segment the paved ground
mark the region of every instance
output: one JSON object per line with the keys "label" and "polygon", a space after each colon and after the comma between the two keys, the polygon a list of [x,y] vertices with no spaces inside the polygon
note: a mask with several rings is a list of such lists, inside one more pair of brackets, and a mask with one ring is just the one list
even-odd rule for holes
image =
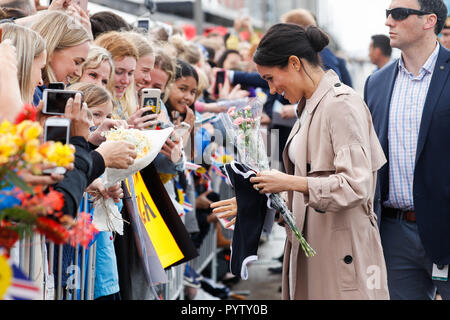
{"label": "paved ground", "polygon": [[285,234],[284,228],[281,227],[275,224],[271,233],[266,241],[259,246],[258,253],[258,260],[252,263],[248,269],[249,275],[248,280],[242,280],[238,283],[232,286],[231,289],[233,292],[246,291],[250,291],[250,294],[246,298],[246,300],[281,300],[281,274],[274,274],[268,271],[268,268],[281,266],[281,263],[277,260],[273,260],[273,258],[278,258],[282,253],[284,248]]}

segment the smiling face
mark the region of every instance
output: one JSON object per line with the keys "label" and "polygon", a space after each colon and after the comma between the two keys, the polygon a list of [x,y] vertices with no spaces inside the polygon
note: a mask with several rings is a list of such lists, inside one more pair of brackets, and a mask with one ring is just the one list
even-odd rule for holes
{"label": "smiling face", "polygon": [[134,80],[134,73],[136,69],[136,58],[128,56],[123,58],[119,60],[114,59],[115,72],[114,76],[114,80],[115,98],[119,99],[123,96],[127,88],[131,85]]}
{"label": "smiling face", "polygon": [[79,81],[79,82],[90,83],[95,84],[105,89],[106,89],[109,82],[111,70],[111,67],[108,61],[104,61],[96,68],[89,68],[85,69]]}
{"label": "smiling face", "polygon": [[153,70],[155,62],[155,58],[154,55],[148,55],[139,59],[137,62],[135,74],[135,79],[136,89],[139,93],[143,88],[149,88],[151,83],[152,78],[151,77],[151,71]]}
{"label": "smiling face", "polygon": [[82,73],[82,64],[86,59],[88,55],[90,44],[89,42],[83,42],[85,43],[76,46],[54,51],[51,55],[49,59],[49,63],[54,73],[57,82],[64,82],[66,86],[72,78],[80,77]]}
{"label": "smiling face", "polygon": [[108,119],[112,118],[113,106],[112,101],[107,101],[107,102],[98,106],[93,107],[89,108],[89,110],[92,114],[93,118],[93,122],[94,126],[100,126],[102,122],[106,119]]}
{"label": "smiling face", "polygon": [[157,67],[151,71],[151,80],[149,84],[149,87],[159,89],[163,92],[165,91],[169,77],[169,75],[163,70]]}
{"label": "smiling face", "polygon": [[296,68],[289,63],[285,68],[281,68],[277,66],[274,67],[270,66],[263,66],[257,65],[256,67],[258,72],[262,78],[266,80],[269,86],[271,95],[277,93],[281,95],[286,99],[292,104],[296,104],[301,98],[305,96],[305,92],[306,84],[300,72],[296,71]]}
{"label": "smiling face", "polygon": [[170,104],[174,111],[177,111],[183,114],[187,111],[185,110],[194,103],[197,91],[197,82],[193,76],[189,76],[187,77],[181,77],[175,82],[171,88],[169,100]]}

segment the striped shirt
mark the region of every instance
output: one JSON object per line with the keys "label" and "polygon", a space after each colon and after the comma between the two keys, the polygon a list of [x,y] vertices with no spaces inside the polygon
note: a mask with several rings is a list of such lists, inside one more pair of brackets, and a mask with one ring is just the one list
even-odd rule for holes
{"label": "striped shirt", "polygon": [[440,48],[439,43],[433,52],[423,66],[417,76],[409,72],[404,65],[402,57],[399,61],[399,71],[395,83],[391,100],[389,119],[388,135],[389,147],[389,193],[388,200],[383,204],[388,207],[409,211],[414,211],[413,194],[413,178],[415,166],[416,151],[423,110],[429,87]]}

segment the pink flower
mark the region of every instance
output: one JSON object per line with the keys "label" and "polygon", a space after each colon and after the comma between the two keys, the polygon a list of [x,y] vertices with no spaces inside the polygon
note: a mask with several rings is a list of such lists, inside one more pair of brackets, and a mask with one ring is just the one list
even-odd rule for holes
{"label": "pink flower", "polygon": [[98,231],[92,223],[92,219],[89,213],[82,212],[78,216],[75,225],[70,229],[69,234],[70,234],[69,241],[71,245],[75,247],[79,244],[85,248],[87,248],[94,237],[98,232]]}
{"label": "pink flower", "polygon": [[239,118],[235,119],[233,123],[234,123],[234,125],[238,126],[242,124],[244,121],[245,120],[241,117],[237,117]]}
{"label": "pink flower", "polygon": [[244,108],[245,111],[250,111],[252,109],[251,106],[247,106],[245,107]]}
{"label": "pink flower", "polygon": [[229,108],[228,112],[227,112],[229,116],[234,117],[235,113],[236,107],[233,107]]}

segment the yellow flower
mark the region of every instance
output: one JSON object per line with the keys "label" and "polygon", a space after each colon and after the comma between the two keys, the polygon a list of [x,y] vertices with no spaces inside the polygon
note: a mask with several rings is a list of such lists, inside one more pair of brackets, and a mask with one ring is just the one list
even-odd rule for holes
{"label": "yellow flower", "polygon": [[60,142],[55,142],[50,144],[49,148],[43,148],[41,152],[46,151],[45,155],[48,162],[54,165],[64,167],[74,162],[75,156],[74,158],[75,148],[70,145],[64,145]]}
{"label": "yellow flower", "polygon": [[3,135],[9,133],[15,134],[16,130],[15,125],[14,125],[7,120],[4,120],[0,125],[0,134]]}
{"label": "yellow flower", "polygon": [[31,164],[35,164],[40,163],[42,162],[43,158],[39,151],[39,143],[38,139],[28,140],[25,146],[25,150],[23,158],[25,161]]}
{"label": "yellow flower", "polygon": [[15,136],[10,133],[8,133],[0,136],[0,156],[2,159],[2,164],[6,163],[10,157],[16,155],[19,150],[19,147],[16,142]]}
{"label": "yellow flower", "polygon": [[41,135],[42,131],[42,130],[41,126],[37,123],[33,123],[31,126],[24,131],[24,139],[27,141],[31,140],[36,139]]}
{"label": "yellow flower", "polygon": [[25,142],[26,141],[38,138],[41,134],[42,132],[42,128],[39,123],[30,121],[31,120],[25,120],[16,126],[17,128],[17,134],[24,138]]}

